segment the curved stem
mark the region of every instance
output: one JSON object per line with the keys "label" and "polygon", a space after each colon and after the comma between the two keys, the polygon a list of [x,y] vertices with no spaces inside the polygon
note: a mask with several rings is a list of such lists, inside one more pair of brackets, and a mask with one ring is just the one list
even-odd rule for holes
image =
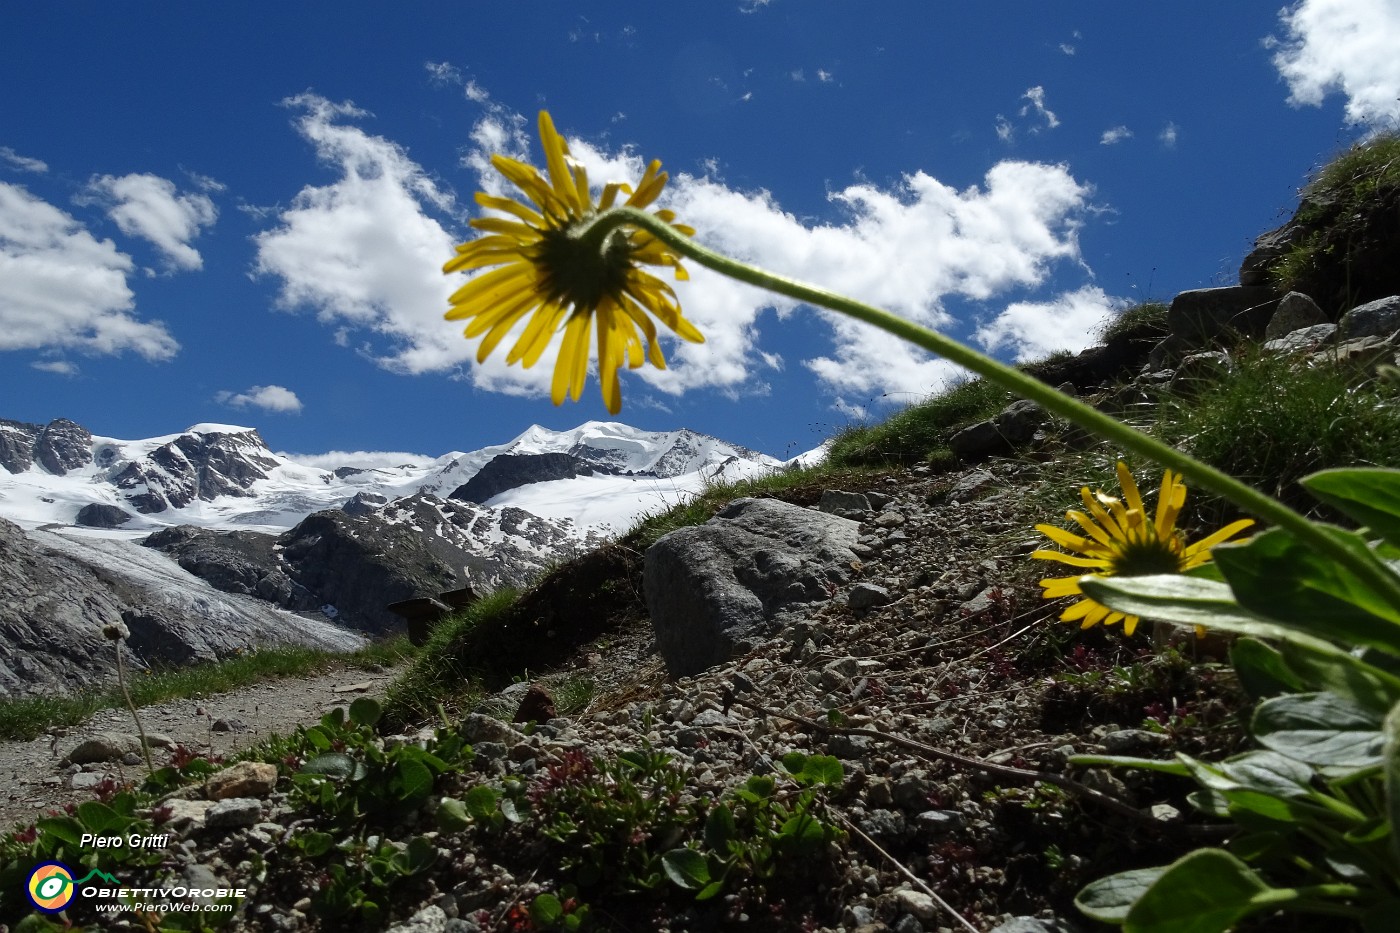
{"label": "curved stem", "polygon": [[921,325],[840,294],[752,266],[704,247],[648,212],[636,208],[614,207],[596,216],[587,226],[609,229],[625,224],[641,228],[681,255],[730,278],[864,321],[971,371],[1116,444],[1182,474],[1199,485],[1233,502],[1245,511],[1291,532],[1296,538],[1341,564],[1400,608],[1400,578],[1351,551],[1301,514],[1233,477],[1127,425],[1029,375]]}

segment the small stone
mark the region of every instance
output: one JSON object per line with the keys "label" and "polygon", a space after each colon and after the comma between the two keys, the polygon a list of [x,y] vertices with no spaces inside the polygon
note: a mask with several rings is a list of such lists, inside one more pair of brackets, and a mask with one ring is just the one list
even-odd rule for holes
{"label": "small stone", "polygon": [[857,583],[851,590],[846,603],[852,610],[868,609],[883,605],[890,601],[890,592],[887,588],[873,584],[865,583]]}
{"label": "small stone", "polygon": [[1104,734],[1100,741],[1107,753],[1114,755],[1134,755],[1163,748],[1171,744],[1170,736],[1141,729],[1126,729]]}
{"label": "small stone", "polygon": [[962,814],[956,811],[944,810],[928,810],[917,815],[915,819],[916,828],[923,834],[938,835],[961,828],[965,822]]}
{"label": "small stone", "polygon": [[844,512],[867,512],[871,510],[871,504],[864,494],[828,489],[823,492],[818,504],[818,509],[824,512],[836,514]]}
{"label": "small stone", "polygon": [[62,757],[76,764],[82,764],[120,760],[128,753],[141,753],[141,742],[139,737],[132,734],[113,732],[100,732],[84,738]]}
{"label": "small stone", "polygon": [[244,720],[237,718],[230,717],[217,719],[210,726],[211,731],[221,733],[228,733],[233,732],[240,733],[252,731],[251,726]]}
{"label": "small stone", "polygon": [[550,694],[537,684],[533,684],[526,691],[513,718],[513,723],[544,722],[557,717],[556,707]]}
{"label": "small stone", "polygon": [[1176,808],[1168,804],[1160,803],[1152,805],[1149,809],[1149,815],[1155,820],[1163,822],[1173,822],[1179,819],[1181,815],[1180,811]]}
{"label": "small stone", "polygon": [[259,799],[245,798],[229,798],[215,803],[205,814],[205,826],[210,829],[221,828],[236,828],[249,827],[258,822],[262,811],[262,803]]}
{"label": "small stone", "polygon": [[513,745],[525,740],[525,735],[502,721],[481,713],[471,713],[462,719],[459,729],[465,740],[474,745],[479,742],[492,741]]}
{"label": "small stone", "polygon": [[408,919],[394,924],[389,927],[387,933],[445,933],[449,919],[441,907],[433,903],[419,910]]}
{"label": "small stone", "polygon": [[101,784],[106,776],[100,772],[78,772],[71,775],[68,781],[68,786],[74,790],[91,790]]}
{"label": "small stone", "polygon": [[208,778],[205,787],[206,797],[215,801],[233,798],[263,798],[271,792],[277,782],[277,769],[275,765],[264,762],[244,761],[223,769]]}
{"label": "small stone", "polygon": [[175,829],[184,829],[191,826],[198,827],[204,825],[207,813],[217,802],[210,800],[189,800],[178,798],[170,798],[158,804],[157,808],[164,809],[167,813],[163,824]]}
{"label": "small stone", "polygon": [[937,905],[931,896],[922,891],[906,888],[900,888],[893,892],[897,906],[904,912],[913,915],[921,920],[932,920],[937,914]]}
{"label": "small stone", "polygon": [[886,511],[881,513],[874,519],[874,523],[877,527],[886,528],[894,528],[904,524],[908,518],[902,513],[894,511]]}
{"label": "small stone", "polygon": [[829,753],[838,758],[849,760],[863,757],[869,753],[872,742],[871,738],[864,736],[855,736],[839,733],[831,736],[828,742]]}

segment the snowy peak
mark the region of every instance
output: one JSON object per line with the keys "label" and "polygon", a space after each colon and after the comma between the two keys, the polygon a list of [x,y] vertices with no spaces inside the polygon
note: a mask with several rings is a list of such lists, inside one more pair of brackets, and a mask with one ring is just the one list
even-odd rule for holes
{"label": "snowy peak", "polygon": [[247,497],[253,495],[254,484],[269,477],[269,472],[283,465],[284,461],[273,455],[255,429],[213,424],[200,424],[171,437],[141,453],[127,448],[142,448],[152,441],[123,446],[118,443],[100,444],[93,458],[107,469],[107,477],[136,510],[144,514],[160,513],[169,508],[182,508],[197,500],[211,502],[223,496]]}
{"label": "snowy peak", "polygon": [[671,478],[736,458],[776,467],[780,461],[730,443],[685,429],[666,432],[649,432],[620,423],[591,421],[568,431],[556,432],[534,425],[504,447],[504,453],[515,454],[565,453],[606,473],[651,475],[663,478]]}

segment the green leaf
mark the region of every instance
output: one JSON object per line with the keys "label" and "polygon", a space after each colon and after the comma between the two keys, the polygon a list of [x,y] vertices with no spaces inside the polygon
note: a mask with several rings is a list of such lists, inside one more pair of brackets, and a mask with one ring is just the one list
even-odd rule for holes
{"label": "green leaf", "polygon": [[1384,768],[1385,812],[1392,829],[1390,843],[1393,856],[1400,862],[1400,703],[1396,703],[1385,719],[1382,731],[1384,738]]}
{"label": "green leaf", "polygon": [[1140,758],[1124,756],[1091,755],[1077,755],[1070,757],[1069,764],[1078,767],[1132,767],[1161,772],[1189,778],[1191,772],[1187,765],[1179,761]]}
{"label": "green leaf", "polygon": [[331,850],[334,845],[334,838],[328,833],[314,831],[301,834],[296,837],[298,844],[305,855],[312,858],[318,857]]}
{"label": "green leaf", "polygon": [[1245,609],[1237,602],[1229,585],[1211,580],[1176,574],[1162,574],[1131,577],[1084,576],[1079,581],[1082,591],[1093,599],[1116,610],[1145,618],[1187,626],[1200,625],[1215,630],[1272,639],[1290,639],[1307,636],[1276,621]]}
{"label": "green leaf", "polygon": [[737,836],[737,829],[733,814],[728,804],[721,802],[712,808],[707,816],[704,832],[704,842],[707,847],[722,857],[728,854],[728,843]]}
{"label": "green leaf", "polygon": [[1256,909],[1252,898],[1271,889],[1247,865],[1224,850],[1216,849],[1201,849],[1190,853],[1168,867],[1155,882],[1133,903],[1125,918],[1125,928],[1133,933],[1224,933]]}
{"label": "green leaf", "polygon": [[553,894],[547,892],[537,895],[532,901],[529,908],[529,916],[532,926],[539,929],[547,929],[557,923],[563,916],[563,907],[558,897]]}
{"label": "green leaf", "polygon": [[1166,870],[1166,866],[1136,869],[1108,876],[1086,886],[1076,895],[1075,903],[1079,910],[1094,920],[1115,925],[1122,925],[1131,907],[1155,882]]}
{"label": "green leaf", "polygon": [[1400,702],[1400,678],[1334,646],[1319,644],[1286,643],[1282,647],[1282,655],[1288,667],[1308,682],[1310,688],[1327,690],[1384,716],[1396,702]]}
{"label": "green leaf", "polygon": [[323,775],[338,779],[347,779],[353,776],[356,770],[356,761],[350,756],[341,752],[328,752],[311,759],[303,763],[299,770],[303,773]]}
{"label": "green leaf", "polygon": [[797,751],[792,751],[782,755],[781,762],[783,768],[788,774],[795,775],[801,771],[806,763],[807,757],[804,753]]}
{"label": "green leaf", "polygon": [[[1367,645],[1400,655],[1400,606],[1391,604],[1388,598],[1330,558],[1301,543],[1285,530],[1274,528],[1259,534],[1246,543],[1221,545],[1211,552],[1241,606],[1287,627],[1324,638],[1342,641],[1350,645]],[[1368,547],[1361,535],[1321,524],[1319,528],[1353,554],[1389,576],[1394,572]]]}
{"label": "green leaf", "polygon": [[723,880],[718,880],[710,883],[700,890],[696,897],[696,902],[701,902],[712,899],[724,890],[724,884]]}
{"label": "green leaf", "polygon": [[349,720],[356,725],[373,727],[378,721],[382,713],[382,707],[375,699],[368,697],[359,697],[351,703],[349,709]]}
{"label": "green leaf", "polygon": [[781,826],[779,832],[780,837],[790,840],[800,847],[808,847],[821,843],[825,838],[825,828],[820,821],[806,813],[800,813],[785,820]]}
{"label": "green leaf", "polygon": [[411,802],[427,797],[432,791],[434,784],[434,778],[430,769],[419,760],[409,758],[400,760],[397,767],[397,796],[400,801]]}
{"label": "green leaf", "polygon": [[404,858],[404,863],[408,874],[416,874],[425,870],[435,862],[438,856],[437,846],[430,840],[422,836],[416,836],[408,842],[408,846],[401,854]]}
{"label": "green leaf", "polygon": [[1220,790],[1243,788],[1270,794],[1287,799],[1308,799],[1311,795],[1311,783],[1315,772],[1303,763],[1272,751],[1249,751],[1220,763],[1206,764],[1184,756],[1179,756],[1192,768],[1193,774],[1203,785]]}
{"label": "green leaf", "polygon": [[440,801],[436,811],[436,821],[440,829],[446,832],[455,832],[466,828],[472,822],[466,806],[461,800],[450,797],[444,797]]}
{"label": "green leaf", "polygon": [[796,776],[805,783],[816,784],[838,787],[844,782],[845,774],[843,766],[838,759],[833,756],[823,755],[814,755],[807,758]]}
{"label": "green leaf", "polygon": [[1366,767],[1380,762],[1383,741],[1380,731],[1383,719],[1377,714],[1331,693],[1286,694],[1265,701],[1255,710],[1251,730],[1260,744],[1282,754],[1316,766],[1349,767]]}
{"label": "green leaf", "polygon": [[1230,659],[1245,691],[1254,699],[1260,699],[1288,692],[1302,692],[1306,687],[1296,674],[1289,669],[1280,651],[1254,638],[1246,637],[1238,640],[1230,649]]}
{"label": "green leaf", "polygon": [[1315,496],[1378,534],[1392,544],[1400,545],[1400,471],[1380,468],[1346,468],[1325,470],[1304,478],[1299,482]]}
{"label": "green leaf", "polygon": [[124,828],[130,823],[130,819],[119,814],[106,804],[96,800],[90,800],[78,804],[73,814],[80,824],[90,833],[101,835]]}
{"label": "green leaf", "polygon": [[474,819],[480,821],[488,820],[497,808],[497,803],[500,798],[499,792],[488,785],[477,785],[468,792],[465,799],[466,812]]}
{"label": "green leaf", "polygon": [[678,886],[686,890],[701,891],[712,881],[707,861],[701,853],[693,849],[685,848],[676,848],[662,855],[662,866],[667,876]]}
{"label": "green leaf", "polygon": [[81,825],[71,817],[57,817],[43,818],[36,821],[36,828],[45,836],[51,836],[71,845],[77,846],[80,842],[83,829]]}
{"label": "green leaf", "polygon": [[518,824],[524,821],[525,817],[519,813],[517,806],[514,800],[509,797],[504,797],[500,799],[499,810],[503,818],[509,822]]}
{"label": "green leaf", "polygon": [[745,783],[745,789],[757,797],[762,798],[770,798],[774,792],[776,787],[776,781],[769,775],[751,775]]}
{"label": "green leaf", "polygon": [[308,742],[318,750],[323,751],[329,750],[332,746],[332,741],[325,731],[318,727],[311,727],[306,730],[305,735]]}

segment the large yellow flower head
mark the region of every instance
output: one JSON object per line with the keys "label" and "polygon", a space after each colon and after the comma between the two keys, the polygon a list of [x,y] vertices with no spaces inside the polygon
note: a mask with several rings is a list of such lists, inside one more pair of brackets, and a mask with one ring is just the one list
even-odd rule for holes
{"label": "large yellow flower head", "polygon": [[[1180,475],[1169,470],[1164,473],[1153,521],[1149,521],[1139,490],[1128,468],[1120,460],[1116,469],[1123,495],[1121,500],[1100,491],[1091,496],[1088,487],[1081,487],[1081,496],[1088,513],[1071,510],[1065,514],[1087,534],[1087,538],[1048,524],[1036,524],[1036,529],[1072,553],[1043,549],[1032,552],[1032,558],[1058,561],[1085,570],[1078,575],[1040,580],[1044,598],[1084,596],[1078,582],[1085,572],[1098,576],[1133,576],[1184,572],[1211,561],[1210,550],[1254,523],[1249,519],[1240,519],[1189,545],[1175,525],[1188,493]],[[1069,622],[1077,621],[1086,629],[1101,623],[1107,627],[1122,621],[1126,635],[1133,635],[1140,617],[1117,612],[1085,596],[1065,609],[1059,619]]]}
{"label": "large yellow flower head", "polygon": [[[643,269],[643,265],[670,267],[678,281],[688,277],[677,256],[648,232],[615,229],[600,237],[585,235],[587,221],[614,206],[620,194],[628,195],[623,205],[643,209],[659,197],[668,177],[653,160],[638,184],[608,183],[595,205],[585,168],[571,157],[566,141],[557,133],[547,111],[539,114],[539,128],[548,177],[533,167],[498,154],[492,157],[492,165],[525,194],[531,204],[478,192],[477,204],[511,216],[477,218],[469,224],[487,235],[456,247],[457,256],[444,265],[444,273],[499,267],[474,277],[451,296],[447,320],[469,320],[464,334],[469,339],[484,335],[476,356],[482,363],[520,320],[530,318],[505,361],[533,367],[562,327],[563,339],[552,381],[552,401],[558,406],[567,394],[577,401],[587,378],[592,333],[596,328],[598,368],[602,394],[609,411],[616,415],[622,406],[618,372],[624,361],[633,369],[647,361],[664,370],[665,362],[652,316],[686,340],[703,343],[704,336],[682,316],[673,288]],[[674,222],[674,212],[659,209],[654,215],[689,237],[694,229]]]}

